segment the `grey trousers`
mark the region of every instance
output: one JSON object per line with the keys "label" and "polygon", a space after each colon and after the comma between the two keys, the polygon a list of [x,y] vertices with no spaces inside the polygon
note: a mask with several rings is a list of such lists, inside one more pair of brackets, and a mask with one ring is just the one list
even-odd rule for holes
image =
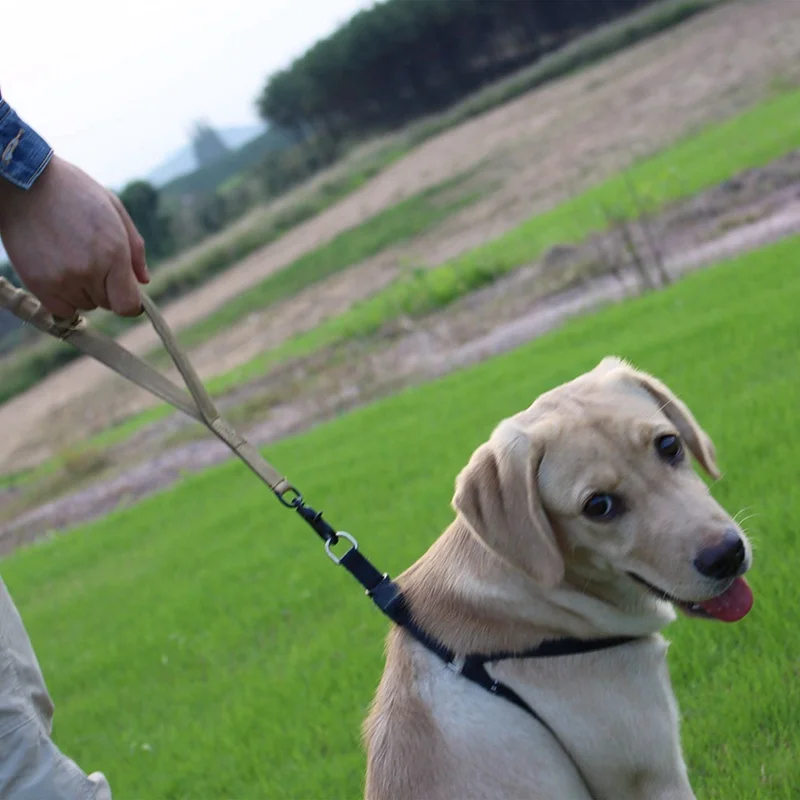
{"label": "grey trousers", "polygon": [[4,800],[111,800],[111,792],[107,780],[98,772],[87,775],[70,759],[59,750],[50,738],[54,708],[32,646],[17,609],[2,579],[0,579],[0,797]]}

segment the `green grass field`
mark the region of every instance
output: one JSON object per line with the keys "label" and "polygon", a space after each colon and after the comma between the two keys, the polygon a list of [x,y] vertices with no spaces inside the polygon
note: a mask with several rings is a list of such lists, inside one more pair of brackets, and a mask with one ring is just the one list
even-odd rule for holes
{"label": "green grass field", "polygon": [[[358,729],[382,667],[382,638],[387,625],[347,575],[330,563],[317,539],[240,465],[230,464],[185,480],[179,487],[78,531],[14,555],[1,568],[25,618],[57,704],[55,740],[86,768],[106,771],[118,798],[254,798],[324,800],[359,797],[363,766]],[[796,299],[800,286],[800,237],[688,277],[667,290],[605,309],[505,356],[354,412],[272,448],[269,456],[333,522],[353,533],[377,564],[395,575],[420,555],[451,519],[449,507],[454,475],[499,419],[527,405],[538,393],[591,367],[605,354],[619,354],[660,376],[686,400],[715,441],[724,478],[713,492],[732,512],[747,507],[756,550],[751,582],[757,597],[754,611],[736,626],[681,619],[668,630],[672,676],[683,713],[684,744],[698,799],[790,800],[800,782],[797,721],[800,710],[796,637],[797,482],[800,442],[792,434],[800,401]]]}

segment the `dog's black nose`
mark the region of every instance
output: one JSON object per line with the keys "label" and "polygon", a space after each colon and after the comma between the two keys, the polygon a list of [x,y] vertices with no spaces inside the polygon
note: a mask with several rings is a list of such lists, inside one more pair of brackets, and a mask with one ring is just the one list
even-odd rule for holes
{"label": "dog's black nose", "polygon": [[745,548],[744,543],[737,531],[730,529],[725,532],[721,543],[701,551],[694,562],[695,567],[702,575],[715,579],[724,579],[736,576],[745,558]]}

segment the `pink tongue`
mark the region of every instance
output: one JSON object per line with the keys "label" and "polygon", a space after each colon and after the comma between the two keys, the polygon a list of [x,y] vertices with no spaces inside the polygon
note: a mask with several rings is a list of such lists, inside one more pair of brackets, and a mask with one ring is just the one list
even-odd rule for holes
{"label": "pink tongue", "polygon": [[736,579],[730,587],[721,595],[700,604],[705,611],[720,621],[729,622],[738,621],[748,614],[752,607],[754,600],[752,591],[745,579],[740,577]]}

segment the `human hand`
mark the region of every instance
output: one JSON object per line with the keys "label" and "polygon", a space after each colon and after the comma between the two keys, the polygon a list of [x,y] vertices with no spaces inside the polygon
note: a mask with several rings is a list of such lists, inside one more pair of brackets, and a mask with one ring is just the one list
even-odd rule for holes
{"label": "human hand", "polygon": [[136,316],[143,310],[137,283],[147,284],[149,280],[143,240],[120,200],[81,170],[55,155],[31,188],[25,191],[0,178],[0,235],[13,267],[26,287],[55,316],[68,319],[78,310],[90,310],[101,307],[123,316]]}

